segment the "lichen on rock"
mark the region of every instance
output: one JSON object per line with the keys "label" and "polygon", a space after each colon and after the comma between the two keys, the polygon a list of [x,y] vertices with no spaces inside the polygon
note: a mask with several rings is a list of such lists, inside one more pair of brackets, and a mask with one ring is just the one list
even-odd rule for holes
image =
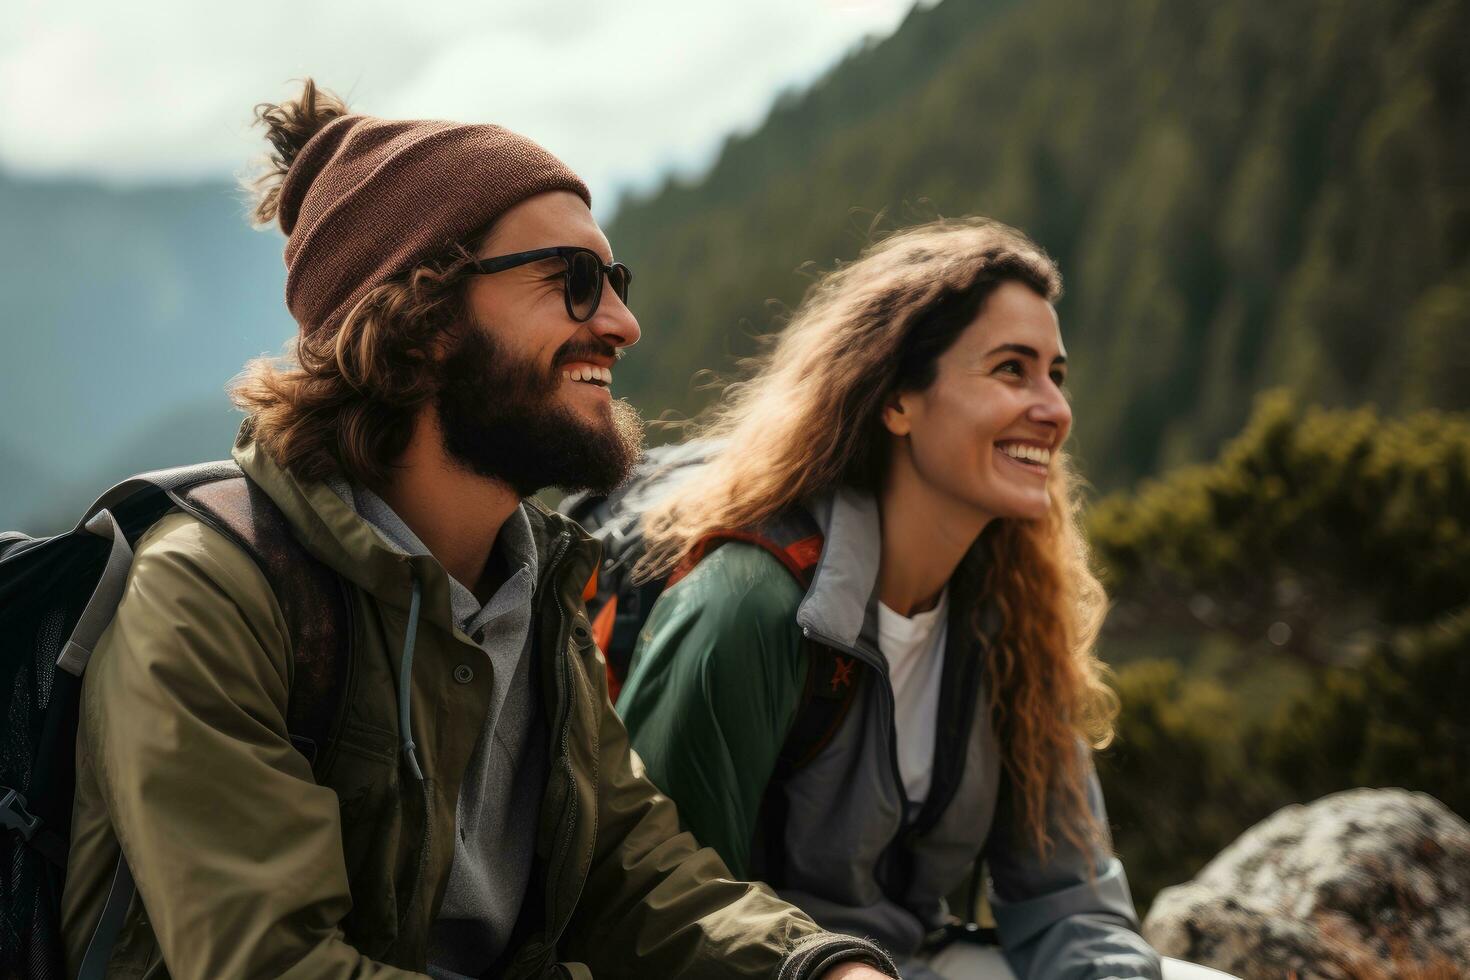
{"label": "lichen on rock", "polygon": [[1311,804],[1288,806],[1245,832],[1189,882],[1161,891],[1144,922],[1144,935],[1161,953],[1224,970],[1250,980],[1294,976],[1299,980],[1362,980],[1387,976],[1470,977],[1470,825],[1430,795],[1397,789],[1356,789],[1328,796]]}

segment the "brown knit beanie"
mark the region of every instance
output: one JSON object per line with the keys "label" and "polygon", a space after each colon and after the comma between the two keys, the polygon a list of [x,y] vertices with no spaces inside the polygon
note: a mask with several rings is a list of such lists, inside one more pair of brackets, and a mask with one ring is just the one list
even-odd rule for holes
{"label": "brown knit beanie", "polygon": [[587,187],[568,167],[535,142],[498,126],[428,121],[385,120],[363,115],[347,115],[334,119],[311,137],[291,165],[280,190],[279,223],[286,236],[286,303],[305,335],[319,329],[335,330],[366,293],[484,228],[516,203],[541,192],[560,190],[576,193],[591,206]]}

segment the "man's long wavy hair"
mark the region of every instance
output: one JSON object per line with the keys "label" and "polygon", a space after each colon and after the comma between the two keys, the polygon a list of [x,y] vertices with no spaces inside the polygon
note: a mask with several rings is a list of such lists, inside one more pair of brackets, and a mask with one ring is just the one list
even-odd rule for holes
{"label": "man's long wavy hair", "polygon": [[[936,376],[937,360],[981,310],[986,299],[1002,282],[1020,282],[1051,302],[1061,294],[1060,274],[1047,255],[1018,231],[987,219],[940,220],[894,234],[816,283],[746,382],[733,384],[696,430],[722,445],[709,464],[653,505],[644,517],[648,547],[640,575],[669,572],[713,531],[759,525],[795,504],[844,484],[879,492],[892,436],[880,422],[884,407],[900,392],[926,389]],[[985,668],[991,721],[996,731],[1024,832],[1043,856],[1054,848],[1053,826],[1084,854],[1109,846],[1106,828],[1098,826],[1087,800],[1085,743],[1099,749],[1110,741],[1117,704],[1093,647],[1107,607],[1104,591],[1089,567],[1087,547],[1079,527],[1080,489],[1066,452],[1053,453],[1049,480],[1050,506],[1044,519],[994,519],[962,562],[951,586],[952,601],[967,603],[972,629],[980,630],[981,599],[993,597],[1003,622]]]}
{"label": "man's long wavy hair", "polygon": [[[466,322],[464,266],[473,259],[468,242],[459,244],[365,295],[336,330],[318,329],[291,339],[281,356],[252,359],[230,385],[231,401],[250,416],[251,433],[262,451],[301,480],[321,480],[337,474],[370,487],[381,487],[409,443],[418,411],[437,394],[441,374],[432,354]],[[252,216],[257,225],[269,225],[278,217],[280,188],[291,165],[313,134],[349,110],[341,100],[307,79],[297,99],[257,106],[256,117],[273,149],[265,169],[249,183],[255,199]]]}

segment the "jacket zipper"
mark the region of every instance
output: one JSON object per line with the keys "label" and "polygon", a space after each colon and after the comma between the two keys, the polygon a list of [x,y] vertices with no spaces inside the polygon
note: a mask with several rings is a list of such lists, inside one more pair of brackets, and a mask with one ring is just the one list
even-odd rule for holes
{"label": "jacket zipper", "polygon": [[[851,655],[879,671],[884,681],[883,686],[886,704],[889,710],[888,738],[890,770],[899,796],[901,820],[900,827],[880,853],[875,874],[880,869],[886,870],[892,866],[891,855],[896,847],[910,848],[917,839],[933,829],[946,808],[921,807],[914,824],[910,824],[911,805],[904,786],[898,760],[896,734],[896,697],[893,691],[887,661],[880,653],[874,657],[855,647],[834,640],[803,625],[802,632],[805,637]],[[889,890],[880,882],[881,886],[886,894]]]}
{"label": "jacket zipper", "polygon": [[[559,881],[565,868],[577,807],[575,788],[575,776],[569,754],[571,702],[571,665],[565,648],[568,640],[568,626],[562,601],[559,593],[554,600],[558,619],[555,654],[559,659],[558,678],[559,682],[557,727],[559,731],[558,756],[566,777],[566,795],[560,818],[562,829],[557,848],[560,853],[560,862],[550,875],[553,882]],[[562,531],[557,548],[548,566],[547,578],[548,586],[552,583],[571,540],[570,532]],[[548,942],[553,945],[560,936],[551,934],[554,925],[555,887],[547,891],[547,916]]]}
{"label": "jacket zipper", "polygon": [[335,709],[336,716],[329,731],[327,748],[318,761],[320,765],[319,773],[314,769],[314,776],[320,784],[324,785],[335,764],[342,735],[351,703],[356,691],[358,674],[356,662],[359,645],[356,637],[357,623],[355,605],[357,594],[346,578],[339,575],[338,580],[345,612],[344,624],[347,634],[346,647],[347,657],[346,680],[341,698]]}
{"label": "jacket zipper", "polygon": [[[980,704],[967,714],[963,709],[946,713],[946,700],[942,691],[936,714],[936,751],[933,756],[933,776],[925,803],[915,819],[911,840],[929,833],[937,824],[952,803],[960,781],[963,777],[963,767],[957,772],[954,782],[946,789],[936,779],[943,774],[939,766],[938,739],[944,735],[938,724],[947,721],[952,725],[961,722],[967,722],[959,727],[959,737],[968,742],[976,724],[990,724]],[[973,651],[957,668],[954,681],[962,693],[974,691],[977,699],[982,692],[978,683],[979,675],[988,656],[989,640],[981,638],[979,651]],[[941,805],[933,805],[941,791],[947,794]],[[945,665],[940,669],[946,673],[949,667]],[[947,642],[945,656],[950,656]],[[968,752],[962,752],[962,756],[968,759]]]}

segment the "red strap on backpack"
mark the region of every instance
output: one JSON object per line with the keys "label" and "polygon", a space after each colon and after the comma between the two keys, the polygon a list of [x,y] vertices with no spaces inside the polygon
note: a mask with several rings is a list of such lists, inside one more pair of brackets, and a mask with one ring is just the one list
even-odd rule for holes
{"label": "red strap on backpack", "polygon": [[725,542],[738,541],[755,545],[764,549],[780,561],[805,589],[809,587],[822,550],[823,540],[821,534],[812,534],[788,543],[756,532],[736,529],[713,531],[700,540],[669,576],[666,587],[671,587],[690,572],[706,556]]}
{"label": "red strap on backpack", "polygon": [[[719,546],[730,541],[739,541],[759,546],[777,558],[805,589],[809,586],[822,549],[821,534],[808,534],[794,541],[784,541],[776,537],[734,529],[714,532],[703,537],[667,578],[664,588],[671,587],[688,574],[702,559]],[[617,595],[613,594],[597,611],[591,623],[593,639],[604,653],[610,649],[617,613]],[[611,658],[607,658],[606,669],[610,697],[615,703],[623,682]],[[596,593],[595,578],[587,584],[589,597]]]}
{"label": "red strap on backpack", "polygon": [[[778,761],[777,778],[782,780],[811,761],[831,741],[855,699],[860,678],[859,661],[813,641],[809,645],[809,666],[800,705]],[[703,537],[669,577],[669,587],[693,570],[699,561],[725,542],[738,541],[761,547],[782,563],[804,589],[809,589],[823,549],[823,537],[803,511],[796,520],[788,519],[758,530],[730,529],[717,531]]]}

